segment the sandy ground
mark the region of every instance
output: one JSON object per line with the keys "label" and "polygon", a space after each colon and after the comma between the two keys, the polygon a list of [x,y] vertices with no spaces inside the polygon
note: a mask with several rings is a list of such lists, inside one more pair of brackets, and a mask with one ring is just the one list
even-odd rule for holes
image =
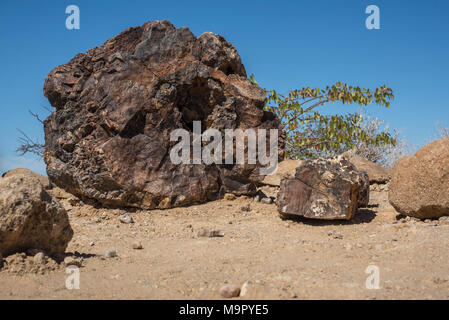
{"label": "sandy ground", "polygon": [[[348,222],[330,222],[302,220],[284,220],[280,218],[274,204],[262,204],[244,196],[233,200],[222,200],[196,206],[166,210],[142,211],[130,213],[135,223],[127,224],[119,221],[120,210],[96,209],[86,205],[73,207],[68,213],[75,234],[66,252],[83,258],[83,265],[80,269],[80,289],[67,290],[65,266],[42,274],[27,272],[12,273],[6,265],[0,273],[0,299],[220,299],[219,290],[224,284],[241,284],[248,282],[246,295],[236,299],[449,299],[449,223],[440,221],[425,222],[396,218],[397,214],[387,203],[386,194],[373,192],[370,208],[361,210],[353,220]],[[370,264],[379,267],[379,289],[367,289],[366,281],[370,274],[365,271]],[[222,231],[223,237],[199,237],[198,233],[201,228]],[[105,258],[105,250],[116,249],[117,257]],[[132,249],[135,241],[140,241],[144,249]],[[241,211],[249,203],[250,212]]]}

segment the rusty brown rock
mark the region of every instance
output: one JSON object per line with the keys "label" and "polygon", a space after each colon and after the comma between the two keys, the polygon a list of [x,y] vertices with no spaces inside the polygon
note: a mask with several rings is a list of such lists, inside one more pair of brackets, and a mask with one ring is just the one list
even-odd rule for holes
{"label": "rusty brown rock", "polygon": [[444,138],[433,142],[423,147],[413,156],[406,156],[400,159],[393,167],[391,171],[392,178],[389,187],[389,201],[394,208],[399,212],[405,215],[422,219],[427,218],[437,218],[445,215],[449,215],[449,138]]}
{"label": "rusty brown rock", "polygon": [[[321,159],[304,161],[296,168],[296,172],[294,176],[288,175],[282,179],[278,196],[278,211],[284,215],[299,215],[307,218],[328,220],[341,219],[350,220],[354,215],[358,207],[358,201],[362,202],[367,200],[359,199],[362,188],[368,189],[362,192],[368,192],[370,187],[362,184],[367,182],[367,175],[356,170],[355,167],[345,158],[341,156],[333,159]],[[363,195],[369,198],[369,194]]]}
{"label": "rusty brown rock", "polygon": [[[213,128],[220,130],[253,128],[280,129],[280,122],[272,113],[263,111],[265,98],[263,90],[247,79],[245,69],[235,48],[222,37],[208,32],[196,38],[187,27],[176,29],[169,21],[153,21],[138,27],[129,28],[100,46],[77,55],[68,63],[56,68],[47,76],[44,87],[44,93],[55,110],[45,121],[46,162],[48,176],[53,183],[80,198],[94,199],[104,205],[138,207],[148,209],[181,206],[217,199],[227,192],[237,194],[250,194],[255,192],[255,183],[263,179],[259,174],[258,165],[173,164],[170,160],[170,151],[177,142],[170,141],[170,133],[175,129],[182,128],[192,132],[193,121],[201,121],[202,130]],[[279,158],[283,157],[283,138],[279,142]]]}

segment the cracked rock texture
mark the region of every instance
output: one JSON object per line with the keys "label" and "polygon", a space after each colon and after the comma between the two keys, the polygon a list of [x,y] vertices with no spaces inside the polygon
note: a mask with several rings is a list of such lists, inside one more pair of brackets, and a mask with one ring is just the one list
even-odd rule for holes
{"label": "cracked rock texture", "polygon": [[364,172],[359,172],[355,168],[345,157],[340,156],[332,159],[302,160],[294,175],[288,175],[283,178],[280,185],[277,202],[279,212],[284,215],[296,215],[308,218],[328,220],[343,219],[350,220],[354,215],[358,207],[367,205],[369,200],[369,186],[368,175]]}
{"label": "cracked rock texture", "polygon": [[[255,192],[255,185],[264,178],[259,175],[259,165],[237,165],[173,164],[170,159],[170,151],[178,141],[170,141],[170,134],[173,130],[181,128],[188,130],[192,136],[193,121],[201,121],[202,130],[213,128],[220,130],[257,128],[280,129],[279,119],[264,110],[264,91],[249,81],[239,55],[234,47],[221,36],[208,32],[196,38],[188,28],[175,28],[169,21],[155,21],[146,23],[140,27],[129,28],[100,46],[77,55],[69,62],[56,68],[47,76],[44,87],[44,93],[55,110],[45,121],[46,164],[48,176],[54,184],[83,199],[92,199],[106,206],[140,207],[144,209],[176,207],[213,200],[227,192],[237,194],[250,194]],[[282,159],[284,142],[280,131],[278,158]]]}

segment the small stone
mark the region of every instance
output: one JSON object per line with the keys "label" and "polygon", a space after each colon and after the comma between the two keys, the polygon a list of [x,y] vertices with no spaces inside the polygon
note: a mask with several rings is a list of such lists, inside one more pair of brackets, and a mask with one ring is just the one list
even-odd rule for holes
{"label": "small stone", "polygon": [[224,199],[230,201],[237,199],[235,198],[237,197],[233,194],[227,193],[224,195]]}
{"label": "small stone", "polygon": [[141,243],[142,242],[137,241],[132,244],[132,248],[138,250],[143,249],[143,247]]}
{"label": "small stone", "polygon": [[35,255],[34,254],[33,260],[35,264],[44,264],[46,263],[46,259],[44,253],[42,252],[40,252]]}
{"label": "small stone", "polygon": [[264,197],[266,198],[262,198],[261,201],[262,203],[267,204],[272,204],[273,202],[272,198],[268,197]]}
{"label": "small stone", "polygon": [[67,257],[64,259],[64,263],[66,266],[70,266],[73,265],[79,267],[81,267],[83,262],[82,258],[79,258]]}
{"label": "small stone", "polygon": [[198,237],[224,237],[224,232],[223,232],[219,230],[209,230],[203,228],[198,231]]}
{"label": "small stone", "polygon": [[238,297],[240,293],[240,287],[236,285],[232,285],[232,284],[230,285],[225,285],[221,287],[220,291],[219,291],[221,296],[225,298],[229,298]]}
{"label": "small stone", "polygon": [[241,211],[246,212],[252,211],[251,210],[250,204],[248,204],[246,205],[242,207],[241,206]]}
{"label": "small stone", "polygon": [[335,233],[333,232],[335,231],[332,230],[328,231],[327,235],[328,233],[328,236],[331,236]]}
{"label": "small stone", "polygon": [[108,250],[105,252],[105,256],[108,258],[112,258],[117,256],[117,254],[115,250]]}
{"label": "small stone", "polygon": [[291,298],[294,299],[298,298],[297,294],[294,292],[291,293]]}
{"label": "small stone", "polygon": [[343,235],[336,235],[335,234],[334,239],[343,239]]}
{"label": "small stone", "polygon": [[258,195],[256,195],[253,200],[255,201],[253,202],[260,202],[260,196]]}
{"label": "small stone", "polygon": [[131,216],[127,213],[120,215],[119,219],[120,221],[121,222],[125,224],[130,224],[134,223],[134,222]]}
{"label": "small stone", "polygon": [[243,297],[247,295],[249,287],[249,284],[247,280],[242,286],[241,290],[240,291],[240,297]]}
{"label": "small stone", "polygon": [[89,246],[94,246],[95,244],[92,240],[89,244]]}

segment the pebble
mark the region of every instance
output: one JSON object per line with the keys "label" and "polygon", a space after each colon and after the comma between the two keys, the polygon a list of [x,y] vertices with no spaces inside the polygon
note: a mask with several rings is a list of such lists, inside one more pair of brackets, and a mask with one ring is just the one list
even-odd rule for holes
{"label": "pebble", "polygon": [[46,263],[46,259],[44,253],[40,252],[36,254],[35,254],[33,258],[34,263],[37,264],[44,264]]}
{"label": "pebble", "polygon": [[227,193],[224,195],[224,199],[227,200],[231,201],[236,199],[236,196],[233,194]]}
{"label": "pebble", "polygon": [[336,235],[335,234],[334,239],[343,239],[343,235]]}
{"label": "pebble", "polygon": [[264,197],[266,198],[262,198],[261,201],[263,203],[268,204],[272,204],[273,202],[273,200],[269,197]]}
{"label": "pebble", "polygon": [[249,284],[247,280],[242,286],[241,290],[240,291],[240,297],[243,297],[247,295],[249,287]]}
{"label": "pebble", "polygon": [[132,218],[129,214],[125,213],[125,214],[120,215],[119,219],[120,221],[121,222],[126,224],[130,224],[134,223],[134,222]]}
{"label": "pebble", "polygon": [[198,237],[224,237],[224,232],[223,232],[219,230],[209,230],[203,228],[198,231]]}
{"label": "pebble", "polygon": [[94,246],[95,244],[92,240],[89,244],[90,246]]}
{"label": "pebble", "polygon": [[81,267],[83,262],[82,258],[79,258],[67,257],[64,259],[64,263],[66,266],[70,266],[73,265],[79,267]]}
{"label": "pebble", "polygon": [[132,248],[138,250],[143,249],[143,247],[141,243],[142,242],[137,241],[132,244]]}
{"label": "pebble", "polygon": [[105,252],[105,256],[108,258],[112,258],[117,256],[117,254],[115,250],[108,250]]}
{"label": "pebble", "polygon": [[244,206],[242,208],[241,206],[241,211],[247,212],[251,211],[251,209],[250,204],[248,204]]}
{"label": "pebble", "polygon": [[220,288],[220,295],[225,298],[230,298],[237,297],[240,295],[240,291],[241,291],[239,286],[231,284],[232,285],[225,285]]}
{"label": "pebble", "polygon": [[257,194],[254,198],[254,202],[260,202],[260,196],[258,195]]}

